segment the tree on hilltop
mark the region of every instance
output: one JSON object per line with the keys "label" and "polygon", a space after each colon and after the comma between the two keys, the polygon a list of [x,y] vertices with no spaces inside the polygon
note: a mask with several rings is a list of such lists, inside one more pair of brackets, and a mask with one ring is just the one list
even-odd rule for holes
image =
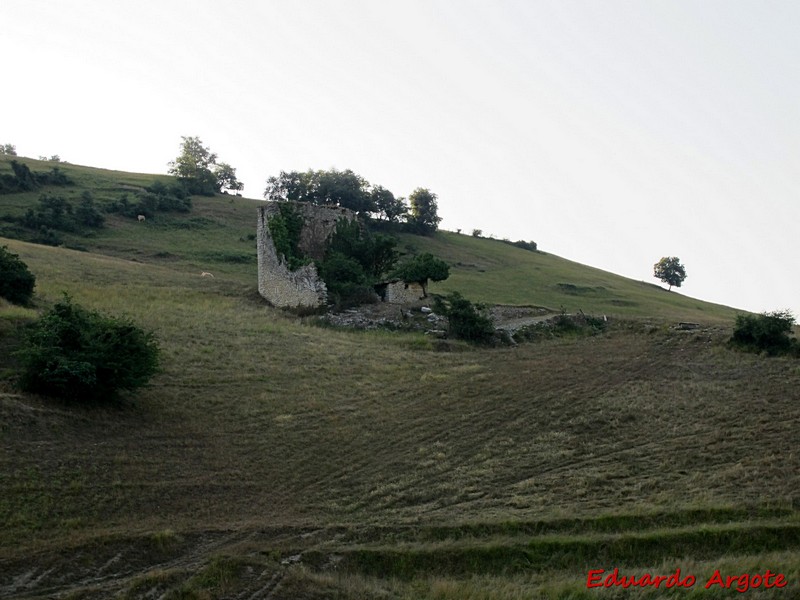
{"label": "tree on hilltop", "polygon": [[217,163],[218,156],[205,147],[199,137],[190,137],[182,136],[181,152],[175,161],[168,162],[169,168],[168,173],[175,176],[186,185],[190,193],[210,196],[225,189],[237,191],[242,189],[243,185],[236,179],[235,169],[226,163]]}
{"label": "tree on hilltop", "polygon": [[679,257],[664,257],[654,265],[654,277],[658,278],[663,282],[669,284],[669,292],[672,286],[680,287],[687,276],[685,268],[680,262]]}
{"label": "tree on hilltop", "polygon": [[438,215],[437,195],[424,188],[417,188],[409,197],[409,201],[411,209],[411,215],[408,222],[416,232],[425,235],[432,235],[437,229],[441,219]]}
{"label": "tree on hilltop", "polygon": [[362,214],[378,211],[374,197],[369,191],[370,184],[363,178],[349,169],[342,171],[332,169],[301,172],[294,171],[288,172],[281,171],[279,175],[268,178],[264,196],[267,200],[278,201],[298,201],[321,205],[331,205],[340,206]]}
{"label": "tree on hilltop", "polygon": [[0,144],[0,155],[4,155],[15,156],[17,155],[16,147],[12,144]]}
{"label": "tree on hilltop", "polygon": [[238,180],[236,176],[236,169],[227,163],[222,162],[215,166],[214,173],[216,180],[218,190],[223,191],[239,192],[244,189],[243,183]]}
{"label": "tree on hilltop", "polygon": [[406,216],[408,210],[405,204],[404,198],[396,198],[391,191],[379,185],[375,185],[372,189],[370,193],[374,204],[380,219],[384,218],[391,223],[399,222],[402,218]]}

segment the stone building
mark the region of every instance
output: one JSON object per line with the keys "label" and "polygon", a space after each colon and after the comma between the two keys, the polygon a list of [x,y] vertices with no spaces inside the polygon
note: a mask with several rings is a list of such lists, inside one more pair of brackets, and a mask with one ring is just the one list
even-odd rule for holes
{"label": "stone building", "polygon": [[402,280],[394,279],[380,284],[376,286],[376,291],[383,302],[395,304],[411,304],[426,297],[427,296],[425,287],[422,283],[416,282],[406,282]]}
{"label": "stone building", "polygon": [[[324,282],[320,279],[314,264],[306,265],[294,271],[289,269],[284,256],[277,254],[268,225],[269,219],[280,211],[279,202],[266,202],[258,210],[257,240],[258,260],[258,288],[260,295],[276,307],[287,308],[315,308],[327,304],[327,289]],[[305,255],[315,259],[322,259],[329,239],[336,227],[336,223],[341,219],[354,220],[357,215],[352,211],[341,207],[312,205],[307,203],[293,203],[295,208],[303,218],[304,222],[297,249]]]}

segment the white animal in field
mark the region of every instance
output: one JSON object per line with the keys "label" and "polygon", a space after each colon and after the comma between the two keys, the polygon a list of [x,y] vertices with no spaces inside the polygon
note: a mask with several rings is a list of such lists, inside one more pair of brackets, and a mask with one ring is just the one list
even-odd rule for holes
{"label": "white animal in field", "polygon": [[202,271],[200,275],[202,276],[200,277],[209,277],[214,278],[214,276],[212,273],[204,271]]}
{"label": "white animal in field", "polygon": [[137,217],[138,221],[141,222],[145,221],[146,219],[145,215],[139,214]]}

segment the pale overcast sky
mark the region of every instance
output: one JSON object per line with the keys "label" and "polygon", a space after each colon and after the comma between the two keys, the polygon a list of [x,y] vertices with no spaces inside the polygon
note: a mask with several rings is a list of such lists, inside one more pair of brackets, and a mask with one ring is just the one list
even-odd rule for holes
{"label": "pale overcast sky", "polygon": [[283,170],[347,168],[403,197],[422,186],[438,194],[442,228],[536,241],[541,250],[650,283],[654,263],[663,256],[679,255],[689,274],[680,293],[753,311],[792,308],[800,318],[800,244],[800,2],[759,0],[526,1],[404,0],[173,1],[169,0],[2,0],[0,35],[4,55],[0,101],[0,143],[13,143],[25,157],[58,154],[70,163],[161,174],[178,153],[181,136],[199,136],[222,160],[235,166],[247,197],[261,198],[267,177]]}

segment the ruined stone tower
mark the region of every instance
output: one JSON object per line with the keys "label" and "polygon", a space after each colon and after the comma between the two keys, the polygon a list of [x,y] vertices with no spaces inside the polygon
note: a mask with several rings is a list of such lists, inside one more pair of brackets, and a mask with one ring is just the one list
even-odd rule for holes
{"label": "ruined stone tower", "polygon": [[[294,271],[289,270],[284,257],[277,254],[268,225],[269,219],[274,215],[279,213],[279,202],[266,202],[259,208],[257,232],[258,266],[258,288],[260,295],[276,307],[287,308],[315,308],[327,304],[327,290],[324,282],[320,279],[314,264],[306,265]],[[304,254],[315,259],[322,259],[329,239],[340,219],[354,220],[357,216],[354,212],[344,208],[332,206],[321,206],[305,203],[292,203],[304,220],[298,248]]]}

